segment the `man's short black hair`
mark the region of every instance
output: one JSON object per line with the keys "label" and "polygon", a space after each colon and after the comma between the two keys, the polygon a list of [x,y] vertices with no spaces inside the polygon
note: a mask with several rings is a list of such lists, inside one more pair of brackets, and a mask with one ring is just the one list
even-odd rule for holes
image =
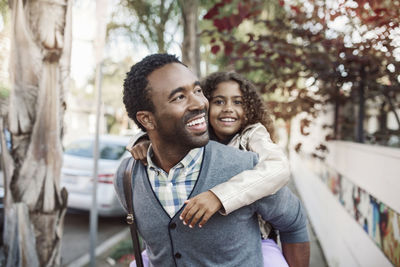
{"label": "man's short black hair", "polygon": [[134,120],[137,125],[143,130],[147,131],[136,118],[136,113],[139,111],[149,111],[154,112],[154,105],[151,99],[149,92],[151,88],[148,85],[148,81],[147,77],[155,70],[171,63],[179,63],[184,65],[175,55],[165,54],[154,54],[146,57],[139,62],[132,66],[124,81],[123,101],[129,117]]}

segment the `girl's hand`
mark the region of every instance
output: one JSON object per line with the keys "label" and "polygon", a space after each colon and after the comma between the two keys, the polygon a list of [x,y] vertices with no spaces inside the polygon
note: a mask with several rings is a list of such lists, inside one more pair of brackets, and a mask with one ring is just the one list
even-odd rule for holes
{"label": "girl's hand", "polygon": [[200,219],[199,227],[201,228],[211,217],[215,213],[222,208],[222,204],[216,195],[210,191],[206,191],[190,199],[185,201],[186,206],[180,216],[180,218],[183,222],[184,226],[189,224],[189,228],[193,228]]}
{"label": "girl's hand", "polygon": [[149,140],[139,140],[136,144],[136,145],[131,146],[133,147],[127,146],[126,149],[131,153],[132,157],[136,160],[140,160],[146,167],[147,165],[147,153],[150,142]]}

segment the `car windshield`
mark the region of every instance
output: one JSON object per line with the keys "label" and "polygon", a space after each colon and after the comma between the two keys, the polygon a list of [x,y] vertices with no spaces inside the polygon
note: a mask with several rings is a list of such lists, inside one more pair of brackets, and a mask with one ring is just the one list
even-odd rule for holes
{"label": "car windshield", "polygon": [[[74,142],[69,145],[65,147],[64,154],[82,157],[93,158],[93,150],[94,142],[89,140],[82,140],[80,141]],[[100,142],[100,156],[99,154],[100,159],[113,160],[117,160],[121,158],[125,151],[125,146],[113,143]]]}

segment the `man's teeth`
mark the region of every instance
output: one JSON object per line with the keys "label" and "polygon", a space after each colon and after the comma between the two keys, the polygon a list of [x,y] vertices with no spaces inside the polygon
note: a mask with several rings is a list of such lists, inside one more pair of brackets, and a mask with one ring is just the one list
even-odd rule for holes
{"label": "man's teeth", "polygon": [[230,118],[221,118],[221,121],[226,122],[232,122],[236,121],[236,119]]}
{"label": "man's teeth", "polygon": [[193,126],[197,124],[205,123],[205,117],[203,117],[192,121],[186,124],[189,126]]}

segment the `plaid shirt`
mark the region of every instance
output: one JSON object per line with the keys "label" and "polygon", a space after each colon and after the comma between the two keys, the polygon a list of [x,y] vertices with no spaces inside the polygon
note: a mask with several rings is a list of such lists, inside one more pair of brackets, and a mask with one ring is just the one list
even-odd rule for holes
{"label": "plaid shirt", "polygon": [[170,215],[171,218],[178,212],[188,198],[198,178],[203,156],[204,148],[197,148],[193,149],[177,164],[167,173],[155,165],[151,159],[153,155],[153,151],[150,144],[147,155],[148,166],[147,167],[147,171],[150,183],[155,193],[166,212]]}

